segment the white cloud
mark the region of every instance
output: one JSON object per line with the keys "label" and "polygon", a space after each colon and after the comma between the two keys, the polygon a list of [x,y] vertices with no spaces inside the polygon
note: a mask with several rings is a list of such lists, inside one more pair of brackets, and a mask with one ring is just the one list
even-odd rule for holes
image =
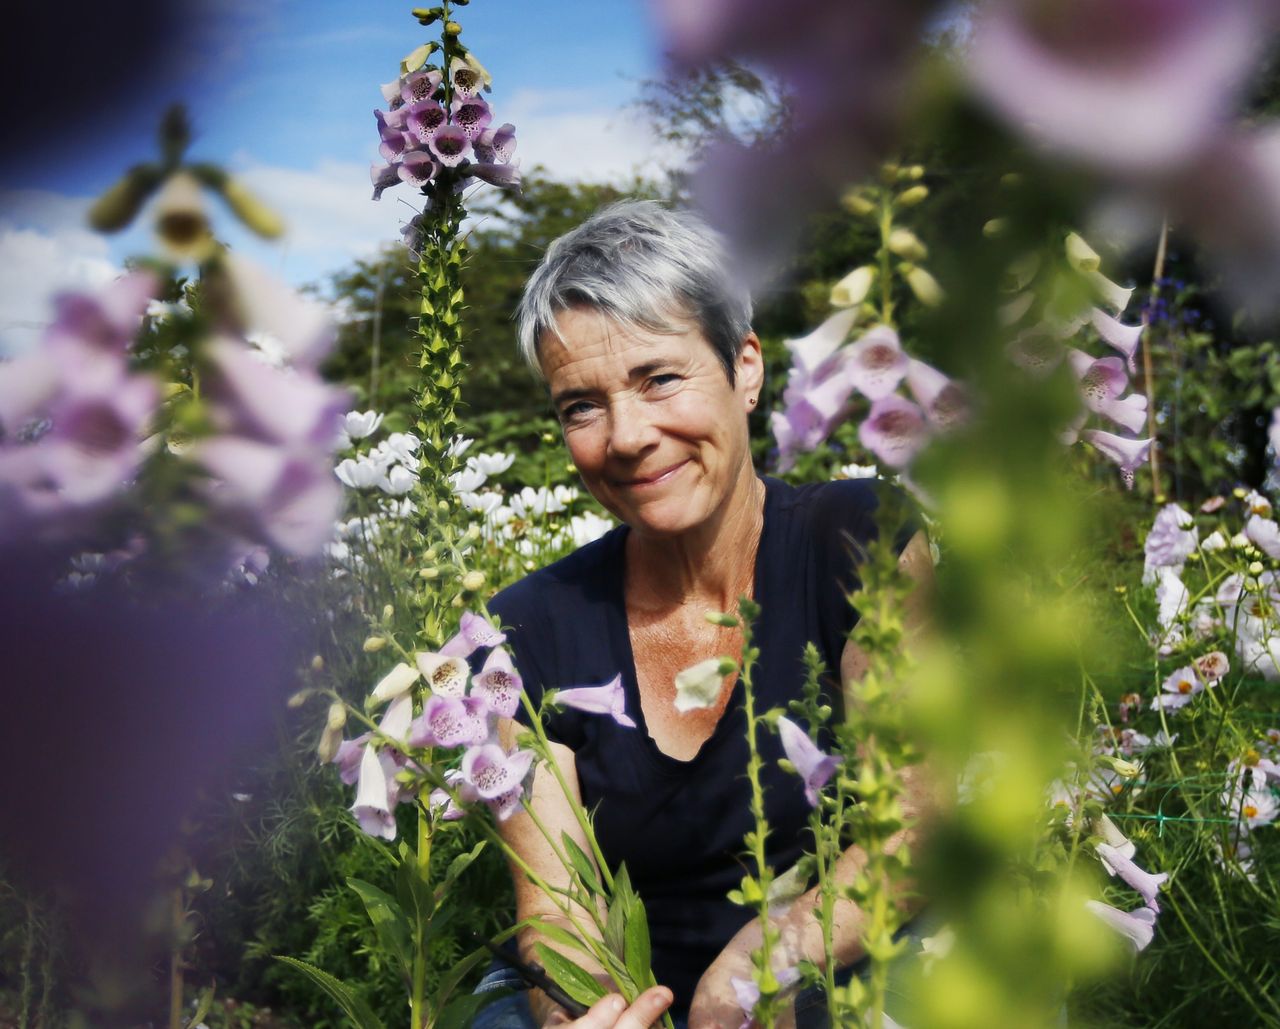
{"label": "white cloud", "polygon": [[551,176],[562,181],[628,182],[636,173],[659,176],[666,168],[681,163],[674,147],[657,140],[641,114],[629,109],[598,108],[583,104],[583,92],[566,90],[544,91],[520,89],[495,109],[495,115],[516,125],[519,158],[526,169],[542,163]]}
{"label": "white cloud", "polygon": [[91,200],[37,190],[17,190],[0,193],[0,355],[18,353],[32,346],[53,316],[52,299],[59,291],[98,288],[122,273],[119,265],[112,259],[108,242],[85,226],[85,212]]}

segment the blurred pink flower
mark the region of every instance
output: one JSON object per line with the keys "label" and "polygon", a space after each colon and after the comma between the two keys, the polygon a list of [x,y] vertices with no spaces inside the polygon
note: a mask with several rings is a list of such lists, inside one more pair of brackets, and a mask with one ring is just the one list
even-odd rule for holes
{"label": "blurred pink flower", "polygon": [[1098,843],[1096,849],[1108,874],[1119,876],[1128,885],[1140,893],[1146,906],[1154,912],[1159,912],[1158,895],[1160,885],[1169,879],[1168,873],[1154,874],[1147,872],[1134,863],[1130,855],[1115,847],[1104,843]]}
{"label": "blurred pink flower", "polygon": [[1151,908],[1144,906],[1132,912],[1125,912],[1095,900],[1087,900],[1085,904],[1087,908],[1109,926],[1127,938],[1136,951],[1140,952],[1152,942],[1157,914]]}
{"label": "blurred pink flower", "polygon": [[928,440],[929,430],[923,411],[915,404],[894,393],[875,402],[866,418],[859,427],[859,440],[884,464],[896,469],[902,468],[909,464]]}
{"label": "blurred pink flower", "polygon": [[1144,560],[1143,583],[1148,586],[1156,581],[1155,568],[1168,567],[1181,572],[1186,560],[1196,549],[1199,542],[1193,516],[1177,504],[1170,503],[1163,506],[1157,514],[1144,544]]}
{"label": "blurred pink flower", "polygon": [[902,350],[896,332],[888,326],[878,325],[865,332],[855,343],[844,349],[844,365],[846,374],[853,387],[870,400],[877,400],[893,392],[906,374],[910,360]]}

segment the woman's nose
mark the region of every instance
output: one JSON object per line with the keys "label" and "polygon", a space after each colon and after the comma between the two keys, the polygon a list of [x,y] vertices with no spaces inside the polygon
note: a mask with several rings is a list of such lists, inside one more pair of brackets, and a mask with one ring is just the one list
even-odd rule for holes
{"label": "woman's nose", "polygon": [[610,414],[609,450],[615,457],[628,458],[639,456],[658,442],[660,433],[652,418],[651,413],[643,402],[626,401],[616,404]]}

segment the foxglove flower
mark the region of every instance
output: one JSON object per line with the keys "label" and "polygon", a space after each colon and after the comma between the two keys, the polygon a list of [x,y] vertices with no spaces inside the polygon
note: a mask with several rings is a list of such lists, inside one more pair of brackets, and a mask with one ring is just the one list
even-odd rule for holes
{"label": "foxglove flower", "polygon": [[331,762],[338,767],[340,780],[347,785],[354,785],[357,781],[362,758],[371,734],[365,733],[355,739],[342,741],[337,750]]}
{"label": "foxglove flower", "polygon": [[1157,897],[1160,885],[1169,879],[1168,873],[1151,874],[1142,869],[1133,862],[1131,856],[1116,848],[1105,843],[1099,843],[1096,848],[1104,866],[1109,874],[1118,876],[1127,884],[1141,894],[1147,907],[1154,912],[1159,912]]}
{"label": "foxglove flower", "polygon": [[480,797],[486,800],[496,800],[511,791],[520,788],[532,765],[535,755],[530,750],[517,750],[509,754],[498,744],[489,743],[470,748],[464,755],[461,768],[464,779],[476,790]]}
{"label": "foxglove flower", "polygon": [[436,694],[426,700],[422,714],[411,724],[406,742],[413,746],[454,748],[482,743],[489,738],[489,709],[484,700],[478,696],[459,697]]}
{"label": "foxglove flower", "polygon": [[448,121],[445,109],[434,100],[415,105],[406,116],[406,124],[408,128],[421,144],[427,144],[435,131]]}
{"label": "foxglove flower", "polygon": [[1141,952],[1153,941],[1156,912],[1148,907],[1139,908],[1132,912],[1125,912],[1095,900],[1088,900],[1084,902],[1088,909],[1113,929],[1125,936],[1133,946],[1136,952]]}
{"label": "foxglove flower", "polygon": [[479,96],[456,97],[451,105],[449,122],[461,129],[469,140],[474,142],[489,125],[492,120],[492,112],[487,102]]}
{"label": "foxglove flower", "polygon": [[455,167],[468,157],[471,151],[470,139],[464,130],[451,124],[443,124],[431,132],[428,143],[431,153],[446,167]]}
{"label": "foxglove flower", "polygon": [[1122,399],[1122,395],[1129,383],[1122,363],[1119,358],[1096,359],[1075,348],[1068,348],[1068,358],[1079,380],[1080,392],[1084,404],[1090,411],[1108,418],[1132,432],[1140,432],[1146,421],[1147,400],[1143,394],[1134,394]]}
{"label": "foxglove flower", "polygon": [[1132,488],[1135,470],[1144,463],[1147,459],[1153,439],[1133,440],[1120,437],[1108,432],[1090,429],[1081,433],[1081,437],[1095,447],[1105,456],[1119,466],[1122,480],[1127,488]]}
{"label": "foxglove flower", "polygon": [[490,652],[480,673],[474,677],[471,695],[482,699],[495,714],[505,718],[514,718],[520,706],[520,695],[523,690],[523,683],[506,649],[498,646]]}
{"label": "foxglove flower", "polygon": [[1124,324],[1100,309],[1094,308],[1090,315],[1090,322],[1100,338],[1124,357],[1129,374],[1136,373],[1135,356],[1144,327],[1140,324],[1131,326]]}
{"label": "foxglove flower", "polygon": [[392,186],[399,184],[401,180],[398,173],[399,163],[395,162],[384,165],[370,164],[370,178],[373,185],[372,199],[376,201],[380,199],[384,190]]}
{"label": "foxglove flower", "polygon": [[845,351],[845,371],[852,386],[869,399],[875,401],[891,394],[905,375],[908,367],[908,358],[902,350],[896,332],[891,328],[882,325],[872,328]]}
{"label": "foxglove flower", "polygon": [[549,702],[558,706],[567,707],[590,713],[604,714],[610,717],[618,724],[627,728],[636,728],[636,724],[625,712],[625,692],[619,674],[605,684],[592,687],[576,687],[558,690],[549,696]]}
{"label": "foxglove flower", "polygon": [[497,128],[485,128],[473,142],[473,148],[478,160],[483,163],[506,164],[510,161],[516,150],[515,129],[509,122]]}
{"label": "foxglove flower", "polygon": [[859,427],[859,439],[882,463],[896,469],[905,468],[928,441],[929,432],[924,413],[917,405],[897,395],[893,394],[874,402],[868,415]]}
{"label": "foxglove flower", "polygon": [[807,382],[818,376],[842,347],[857,318],[857,311],[843,310],[831,315],[809,335],[793,340],[785,340],[784,344],[792,355],[794,371],[802,382]]}
{"label": "foxglove flower", "polygon": [[442,82],[442,76],[439,71],[433,69],[414,72],[400,81],[399,95],[403,103],[412,107],[419,104],[430,102]]}
{"label": "foxglove flower", "polygon": [[434,178],[438,170],[438,166],[429,154],[422,151],[415,151],[405,155],[397,167],[397,174],[400,180],[416,187],[423,187]]}
{"label": "foxglove flower", "polygon": [[469,671],[467,664],[461,657],[429,652],[422,652],[415,655],[415,661],[423,677],[433,694],[443,696],[460,697],[465,694]]}
{"label": "foxglove flower", "polygon": [[406,694],[422,674],[419,669],[402,662],[398,664],[378,682],[368,699],[370,703],[377,704],[396,699]]}
{"label": "foxglove flower", "polygon": [[839,759],[820,750],[803,729],[786,717],[779,717],[776,723],[785,754],[805,783],[805,797],[811,805],[816,807],[818,803],[818,793],[840,766]]}
{"label": "foxglove flower", "polygon": [[681,671],[675,677],[676,694],[674,704],[676,710],[682,713],[711,707],[719,701],[725,677],[738,669],[736,663],[727,657],[718,657],[705,660]]}
{"label": "foxglove flower", "polygon": [[374,746],[366,746],[361,757],[356,798],[351,810],[362,830],[368,835],[394,840],[396,833],[394,805],[390,798],[388,770]]}
{"label": "foxglove flower", "polygon": [[929,422],[941,430],[946,431],[955,428],[968,420],[970,409],[969,401],[964,389],[952,379],[922,361],[910,359],[905,376],[908,389],[918,404],[922,407]]}
{"label": "foxglove flower", "polygon": [[461,615],[459,632],[444,645],[439,652],[440,656],[467,658],[477,649],[496,647],[507,641],[506,635],[498,630],[485,618],[470,612],[465,612]]}

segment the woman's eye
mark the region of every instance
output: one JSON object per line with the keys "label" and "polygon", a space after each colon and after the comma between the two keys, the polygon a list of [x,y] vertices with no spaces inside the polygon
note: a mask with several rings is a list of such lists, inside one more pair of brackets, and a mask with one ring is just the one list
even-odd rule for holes
{"label": "woman's eye", "polygon": [[669,386],[679,381],[681,377],[673,373],[665,373],[657,375],[651,377],[649,381],[652,386],[659,387]]}
{"label": "woman's eye", "polygon": [[576,402],[563,407],[560,412],[560,420],[563,422],[569,422],[579,419],[589,413],[591,409],[591,404],[584,402]]}

